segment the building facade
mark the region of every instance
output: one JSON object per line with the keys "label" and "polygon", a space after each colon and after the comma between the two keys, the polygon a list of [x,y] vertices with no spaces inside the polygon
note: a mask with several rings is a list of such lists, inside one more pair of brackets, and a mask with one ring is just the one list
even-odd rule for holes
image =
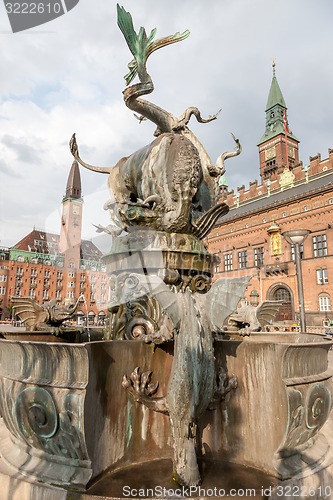
{"label": "building facade", "polygon": [[230,206],[229,213],[218,221],[207,240],[209,250],[218,256],[220,261],[216,268],[216,277],[252,276],[245,298],[255,306],[265,300],[283,300],[283,306],[275,320],[288,324],[298,323],[299,318],[299,302],[295,258],[295,249],[283,237],[284,232],[297,229],[310,230],[311,232],[300,249],[305,311],[307,325],[325,326],[332,320],[333,280],[333,150],[329,149],[327,158],[322,159],[320,154],[310,157],[309,163],[303,164],[299,159],[299,141],[289,128],[286,105],[273,68],[273,77],[266,108],[266,124],[265,131],[258,144],[260,183],[256,180],[250,183],[248,189],[243,185],[235,190],[225,192],[222,199]]}
{"label": "building facade", "polygon": [[108,290],[108,278],[101,260],[102,254],[93,242],[81,239],[83,200],[81,194],[81,181],[78,165],[76,160],[72,165],[68,179],[65,196],[62,201],[62,213],[60,234],[53,234],[35,228],[13,247],[0,249],[0,305],[2,319],[10,316],[11,310],[11,297],[16,296],[29,296],[41,304],[55,298],[60,303],[67,305],[74,303],[80,296],[80,300],[77,312],[78,323],[103,324],[107,314]]}

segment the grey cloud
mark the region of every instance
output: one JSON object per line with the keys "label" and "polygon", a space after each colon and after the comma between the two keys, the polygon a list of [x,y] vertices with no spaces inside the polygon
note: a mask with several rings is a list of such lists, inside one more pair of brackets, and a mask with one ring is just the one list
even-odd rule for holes
{"label": "grey cloud", "polygon": [[[132,14],[135,27],[145,26],[148,32],[156,26],[158,38],[189,28],[190,38],[156,52],[148,59],[148,70],[155,84],[155,91],[146,98],[178,116],[189,106],[198,106],[204,117],[222,109],[217,121],[204,125],[190,121],[190,126],[215,162],[220,153],[234,147],[230,131],[240,138],[244,153],[226,163],[228,181],[230,189],[259,177],[259,161],[257,143],[265,129],[265,108],[272,76],[271,59],[276,58],[276,74],[286,102],[290,127],[300,140],[300,157],[306,163],[309,156],[320,151],[325,158],[329,147],[333,147],[331,118],[333,110],[332,84],[333,66],[328,63],[333,42],[332,19],[332,0],[321,0],[320,4],[301,0],[210,0],[206,2],[199,0],[170,0],[166,2],[126,0],[120,3]],[[43,192],[63,194],[71,161],[67,146],[71,133],[76,131],[82,154],[91,164],[113,165],[121,156],[127,156],[152,140],[153,127],[148,121],[139,125],[133,117],[133,125],[125,125],[125,129],[110,115],[111,123],[89,121],[89,112],[99,105],[121,103],[124,116],[131,113],[123,104],[124,75],[131,55],[116,22],[116,1],[94,0],[94,2],[81,2],[68,14],[49,24],[54,33],[40,34],[36,31],[33,37],[7,37],[6,47],[0,48],[0,65],[6,70],[0,84],[2,102],[10,94],[32,100],[36,88],[45,89],[46,95],[39,97],[41,103],[48,102],[48,115],[57,125],[58,111],[69,109],[61,150],[68,155],[62,169],[63,175],[44,184]],[[26,134],[24,144],[7,126],[8,119],[3,121],[1,133],[5,135],[5,145],[15,152],[17,160],[39,166],[49,159],[45,152],[37,147]],[[85,132],[89,127],[103,131],[117,128],[117,146],[112,142],[100,152],[100,145]],[[93,184],[99,185],[101,181],[82,173],[83,193],[89,193]],[[74,122],[76,114],[84,117],[84,133]],[[59,155],[59,143],[54,143],[52,164]],[[30,227],[39,222],[37,210],[31,216]],[[9,175],[10,165],[2,161],[0,170]],[[96,85],[101,90],[97,93],[88,93]],[[86,94],[82,88],[86,82],[89,87]],[[95,212],[102,211],[102,200]],[[54,88],[61,88],[61,92],[54,94]],[[76,81],[81,87],[76,92]],[[104,92],[105,101],[99,95]]]}
{"label": "grey cloud", "polygon": [[14,178],[18,178],[22,177],[21,174],[18,173],[13,169],[5,162],[2,160],[0,160],[0,171],[1,173]]}
{"label": "grey cloud", "polygon": [[4,135],[1,142],[15,153],[18,161],[26,163],[38,165],[41,163],[40,152],[36,147],[20,142],[19,138],[9,135]]}

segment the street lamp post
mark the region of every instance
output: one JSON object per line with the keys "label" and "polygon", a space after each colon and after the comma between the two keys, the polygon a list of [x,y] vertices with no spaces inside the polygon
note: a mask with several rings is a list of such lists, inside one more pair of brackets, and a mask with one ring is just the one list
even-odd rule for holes
{"label": "street lamp post", "polygon": [[295,246],[295,260],[296,266],[297,284],[299,304],[300,318],[300,324],[301,332],[306,333],[306,324],[304,302],[304,295],[303,284],[302,269],[300,251],[300,247],[304,242],[310,232],[309,230],[290,230],[292,231],[283,232],[282,234],[288,243]]}

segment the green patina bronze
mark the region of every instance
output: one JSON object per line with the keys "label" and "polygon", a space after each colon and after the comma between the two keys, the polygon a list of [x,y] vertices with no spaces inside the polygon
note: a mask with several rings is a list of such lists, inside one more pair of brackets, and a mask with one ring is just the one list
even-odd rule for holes
{"label": "green patina bronze", "polygon": [[130,71],[125,77],[126,84],[129,85],[138,73],[141,82],[147,78],[146,66],[146,62],[149,56],[155,51],[170,44],[180,41],[188,37],[190,32],[187,30],[182,33],[178,32],[172,35],[152,41],[156,34],[156,28],[151,31],[148,37],[144,27],[140,27],[139,32],[135,31],[132,19],[131,14],[122,7],[117,4],[118,25],[124,36],[128,46],[134,58],[128,65]]}
{"label": "green patina bronze", "polygon": [[[197,107],[190,107],[179,117],[141,97],[153,93],[154,85],[146,66],[148,57],[158,49],[187,38],[189,30],[155,40],[156,29],[151,30],[149,37],[143,26],[136,33],[130,13],[117,4],[118,25],[123,34],[133,58],[128,65],[129,71],[125,78],[127,86],[123,92],[126,106],[134,112],[139,120],[148,119],[157,126],[153,142],[121,160],[112,168],[90,166],[80,158],[74,133],[70,142],[71,153],[79,163],[90,170],[107,174],[111,198],[104,206],[110,211],[112,223],[103,230],[114,237],[110,253],[104,256],[103,260],[110,275],[110,339],[142,340],[155,346],[172,342],[174,347],[172,369],[165,396],[155,398],[156,385],[150,383],[151,372],[142,372],[138,366],[130,375],[124,375],[123,387],[139,402],[152,410],[169,415],[173,447],[174,476],[179,483],[189,486],[200,484],[200,476],[196,456],[197,424],[200,417],[214,398],[223,399],[225,394],[236,387],[236,381],[223,372],[223,385],[216,384],[212,329],[221,329],[224,320],[235,307],[248,282],[247,278],[234,283],[218,280],[212,286],[212,271],[216,258],[208,253],[203,240],[218,218],[228,213],[228,206],[219,200],[222,187],[219,180],[225,173],[224,160],[241,153],[240,141],[233,136],[237,151],[221,153],[214,166],[207,152],[187,125],[193,115],[201,124],[216,120],[218,113],[203,119]],[[137,75],[140,83],[130,85]],[[219,311],[218,319],[213,308]]]}

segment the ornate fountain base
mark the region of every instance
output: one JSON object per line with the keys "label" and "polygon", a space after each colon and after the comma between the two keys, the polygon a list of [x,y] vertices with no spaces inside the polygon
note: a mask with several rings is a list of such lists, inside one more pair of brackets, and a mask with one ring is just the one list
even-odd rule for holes
{"label": "ornate fountain base", "polygon": [[[1,421],[0,428],[0,472],[1,498],[5,500],[33,498],[39,500],[114,498],[136,498],[146,489],[150,498],[165,498],[160,489],[173,490],[179,488],[172,480],[172,469],[169,418],[163,414],[154,412],[130,399],[121,386],[123,376],[139,365],[143,371],[152,371],[152,382],[160,381],[157,396],[165,394],[173,358],[172,344],[154,351],[142,341],[93,342],[86,344],[70,344],[0,340],[1,365],[0,372]],[[232,498],[242,498],[241,490],[251,489],[253,498],[281,498],[281,488],[313,488],[311,498],[331,498],[333,466],[333,433],[328,424],[320,431],[329,415],[332,404],[332,379],[327,364],[330,342],[314,335],[284,334],[253,334],[250,338],[218,340],[214,344],[217,367],[222,366],[230,374],[237,376],[238,387],[225,401],[206,411],[199,424],[198,443],[199,466],[202,474],[201,490],[192,490],[193,495],[201,498],[221,495],[218,490],[235,490],[240,492],[238,497],[232,492]]]}
{"label": "ornate fountain base", "polygon": [[189,234],[168,233],[160,231],[154,231],[147,229],[137,229],[125,236],[116,238],[113,243],[111,252],[103,257],[108,273],[116,275],[123,272],[130,272],[153,275],[158,274],[167,284],[174,285],[181,290],[188,286],[192,291],[204,292],[209,288],[212,278],[213,265],[219,260],[208,252],[203,242],[194,236]]}

